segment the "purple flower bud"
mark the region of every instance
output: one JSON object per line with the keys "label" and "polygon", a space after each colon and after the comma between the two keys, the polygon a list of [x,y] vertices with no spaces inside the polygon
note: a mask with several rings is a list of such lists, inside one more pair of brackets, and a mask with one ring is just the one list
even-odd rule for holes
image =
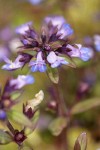
{"label": "purple flower bud", "polygon": [[47,107],[51,110],[56,111],[57,109],[57,105],[56,101],[52,100],[53,101],[48,102]]}
{"label": "purple flower bud", "polygon": [[0,120],[5,120],[7,116],[5,111],[0,109]]}
{"label": "purple flower bud", "polygon": [[45,72],[47,68],[46,65],[46,64],[42,57],[42,52],[39,52],[37,55],[37,59],[35,61],[31,61],[29,64],[30,67],[31,65],[31,71],[34,72],[38,71],[43,72]]}
{"label": "purple flower bud", "polygon": [[20,146],[22,146],[23,143],[27,137],[26,137],[24,129],[20,131],[16,129],[14,129],[14,128],[10,122],[9,121],[8,119],[7,121],[7,126],[10,132],[6,132],[11,136],[13,142],[14,142]]}
{"label": "purple flower bud", "polygon": [[25,35],[28,30],[29,30],[29,26],[33,25],[32,24],[32,22],[27,22],[29,23],[26,23],[16,28],[16,33],[19,34]]}
{"label": "purple flower bud", "polygon": [[27,138],[23,130],[21,131],[15,130],[14,139],[15,142],[19,145],[21,145],[26,138]]}
{"label": "purple flower bud", "polygon": [[14,79],[10,80],[10,84],[9,82],[10,86],[12,86],[16,89],[20,89],[24,86],[28,84],[33,84],[34,83],[34,79],[33,76],[29,75],[24,76],[26,75],[20,75],[16,78],[18,79]]}
{"label": "purple flower bud", "polygon": [[47,61],[51,64],[52,69],[53,68],[60,66],[62,64],[66,65],[69,64],[65,59],[64,57],[57,56],[52,50],[52,53],[51,51],[47,57]]}
{"label": "purple flower bud", "polygon": [[35,109],[34,111],[31,107],[26,110],[27,104],[25,106],[23,103],[23,111],[24,115],[26,115],[29,119],[33,118],[34,115],[36,111]]}
{"label": "purple flower bud", "polygon": [[24,62],[20,62],[20,60],[22,57],[20,54],[13,63],[10,59],[9,59],[6,57],[3,58],[3,59],[6,63],[6,64],[2,66],[2,69],[6,70],[10,70],[8,71],[13,70],[20,68],[24,65]]}

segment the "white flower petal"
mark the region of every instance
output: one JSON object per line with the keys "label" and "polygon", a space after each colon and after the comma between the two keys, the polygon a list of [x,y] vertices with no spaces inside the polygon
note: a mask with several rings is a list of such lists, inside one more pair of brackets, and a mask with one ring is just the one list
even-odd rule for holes
{"label": "white flower petal", "polygon": [[57,58],[56,54],[52,51],[52,53],[51,51],[47,57],[47,61],[52,64],[53,63],[57,60]]}
{"label": "white flower petal", "polygon": [[41,89],[39,92],[39,93],[36,94],[34,99],[28,101],[28,105],[26,107],[26,112],[31,106],[32,110],[34,110],[34,108],[40,104],[44,98],[44,93]]}

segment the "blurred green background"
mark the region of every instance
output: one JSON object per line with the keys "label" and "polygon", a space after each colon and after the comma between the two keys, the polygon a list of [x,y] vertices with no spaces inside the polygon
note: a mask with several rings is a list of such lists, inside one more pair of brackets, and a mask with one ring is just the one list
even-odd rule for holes
{"label": "blurred green background", "polygon": [[[63,15],[74,30],[74,38],[73,43],[75,41],[83,43],[83,38],[87,36],[92,36],[96,34],[100,33],[100,0],[44,0],[40,2],[42,3],[37,4],[33,4],[27,0],[0,0],[0,31],[9,26],[13,34],[13,38],[17,37],[14,31],[16,27],[22,24],[27,22],[32,21],[35,28],[39,30],[43,19],[45,17],[52,14],[55,15]],[[36,150],[55,150],[54,142],[54,138],[45,127],[48,126],[48,120],[50,120],[52,115],[46,110],[47,104],[50,99],[52,99],[48,90],[52,85],[46,74],[42,73],[34,73],[33,75],[35,79],[35,83],[24,88],[25,92],[23,94],[21,103],[14,107],[20,111],[21,111],[22,107],[23,101],[29,100],[34,97],[35,93],[37,93],[40,89],[44,90],[45,96],[44,102],[41,105],[41,117],[44,122],[44,126],[43,124],[40,131],[40,127],[27,139],[27,143],[32,146]],[[85,98],[90,97],[88,98],[95,97],[100,97],[100,72],[99,61],[96,65],[90,62],[85,63],[81,61],[77,69],[67,68],[66,66],[60,70],[60,82],[63,94],[67,104],[70,106],[72,105],[75,98],[76,90],[81,79],[86,75],[92,76],[92,74],[96,76],[96,81],[89,93]],[[88,111],[74,117],[71,125],[67,135],[69,143],[70,150],[72,150],[75,140],[80,133],[84,131],[87,132],[88,138],[88,150],[100,150],[100,108],[96,108],[96,109]],[[16,78],[18,74],[25,74],[29,71],[26,66],[21,72],[21,70],[13,72],[8,72],[0,69],[0,84],[3,88],[7,78],[12,75]],[[11,149],[16,150],[17,148],[16,144],[11,143],[11,144],[5,146],[0,146],[0,150],[4,150]],[[0,39],[0,45],[6,45],[6,41]],[[4,129],[4,124],[0,123],[0,127]],[[15,56],[14,52],[11,54]],[[99,55],[100,59],[100,54],[96,54]],[[16,127],[16,124],[13,125]],[[14,51],[16,52],[16,48]],[[2,62],[1,65],[2,67]]]}

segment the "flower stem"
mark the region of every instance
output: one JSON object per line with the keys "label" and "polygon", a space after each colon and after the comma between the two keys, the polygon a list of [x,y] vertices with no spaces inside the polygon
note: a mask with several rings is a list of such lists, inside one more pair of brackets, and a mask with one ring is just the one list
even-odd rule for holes
{"label": "flower stem", "polygon": [[56,97],[57,107],[57,112],[58,116],[66,116],[66,112],[67,110],[65,102],[63,96],[61,92],[61,89],[58,87],[60,87],[59,84],[54,84],[54,89]]}
{"label": "flower stem", "polygon": [[[66,117],[66,121],[67,121],[67,117],[66,116],[67,110],[65,102],[63,96],[61,92],[61,89],[58,88],[60,87],[59,84],[54,84],[54,88],[56,97],[57,107],[57,113],[58,117]],[[66,134],[67,136],[67,125],[63,130],[59,136],[58,135],[56,142],[57,140],[57,149],[62,150],[68,150],[67,138]]]}

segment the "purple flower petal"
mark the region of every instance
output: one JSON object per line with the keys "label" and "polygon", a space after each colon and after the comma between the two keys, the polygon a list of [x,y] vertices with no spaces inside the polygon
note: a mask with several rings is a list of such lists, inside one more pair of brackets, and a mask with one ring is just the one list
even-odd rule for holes
{"label": "purple flower petal", "polygon": [[66,19],[65,21],[64,17],[60,16],[49,16],[45,18],[44,21],[45,23],[49,24],[51,22],[53,26],[57,26],[59,30],[61,28],[62,24],[66,23]]}
{"label": "purple flower petal", "polygon": [[0,120],[5,120],[7,116],[5,111],[0,109]]}
{"label": "purple flower petal", "polygon": [[28,84],[33,84],[34,83],[34,79],[33,76],[29,75],[24,76],[26,75],[20,75],[16,78],[18,79],[14,79],[10,80],[10,86],[14,86],[15,89],[20,89],[24,86]]}
{"label": "purple flower petal", "polygon": [[32,24],[32,22],[27,22],[29,23],[26,23],[16,28],[16,33],[19,34],[25,35],[27,33],[25,32],[29,30],[29,26],[33,25]]}
{"label": "purple flower petal", "polygon": [[31,69],[32,72],[37,72],[38,70],[38,65],[34,62],[35,63],[31,62],[32,63],[34,64],[32,66]]}
{"label": "purple flower petal", "polygon": [[82,46],[80,44],[76,44],[77,48],[75,48],[75,47],[70,45],[69,43],[66,47],[67,48],[71,50],[72,51],[68,52],[68,55],[71,57],[80,57],[81,56],[80,49]]}
{"label": "purple flower petal", "polygon": [[60,57],[58,56],[57,58],[60,63],[66,65],[70,63],[66,61],[64,57]]}
{"label": "purple flower petal", "polygon": [[47,68],[46,65],[47,64],[43,64],[39,66],[38,65],[38,70],[41,72],[45,72]]}
{"label": "purple flower petal", "polygon": [[52,50],[47,57],[47,61],[50,63],[54,63],[57,59],[57,56],[56,55]]}
{"label": "purple flower petal", "polygon": [[24,62],[20,62],[19,60],[23,57],[20,55],[19,55],[14,62],[13,62],[6,57],[4,57],[4,62],[5,60],[6,64],[2,66],[2,69],[6,70],[10,70],[8,71],[13,70],[20,68],[24,65]]}
{"label": "purple flower petal", "polygon": [[61,35],[60,38],[61,39],[62,39],[69,36],[73,34],[74,31],[73,30],[70,26],[69,24],[65,23],[64,23],[61,28],[62,29],[59,29],[58,33],[56,34]]}
{"label": "purple flower petal", "polygon": [[71,57],[77,57],[83,60],[84,61],[88,61],[92,56],[93,58],[93,50],[90,48],[84,47],[83,48],[81,44],[76,44],[77,48],[68,44],[66,47],[67,48],[71,50],[72,51],[68,52],[68,55]]}
{"label": "purple flower petal", "polygon": [[43,72],[45,72],[47,68],[46,65],[46,64],[42,57],[42,52],[39,52],[37,55],[37,59],[35,61],[31,61],[29,64],[30,67],[31,65],[31,71],[34,72],[38,71]]}
{"label": "purple flower petal", "polygon": [[55,61],[55,63],[51,64],[52,69],[53,68],[57,68],[56,67],[60,66],[60,62],[59,61]]}
{"label": "purple flower petal", "polygon": [[92,48],[82,47],[80,50],[81,53],[81,57],[80,58],[84,61],[88,61],[91,57],[92,59],[94,52],[93,54],[93,49]]}
{"label": "purple flower petal", "polygon": [[47,57],[47,61],[51,64],[52,69],[53,68],[60,66],[61,64],[65,64],[65,65],[69,64],[65,59],[64,57],[57,56],[53,51],[52,52],[51,51]]}

